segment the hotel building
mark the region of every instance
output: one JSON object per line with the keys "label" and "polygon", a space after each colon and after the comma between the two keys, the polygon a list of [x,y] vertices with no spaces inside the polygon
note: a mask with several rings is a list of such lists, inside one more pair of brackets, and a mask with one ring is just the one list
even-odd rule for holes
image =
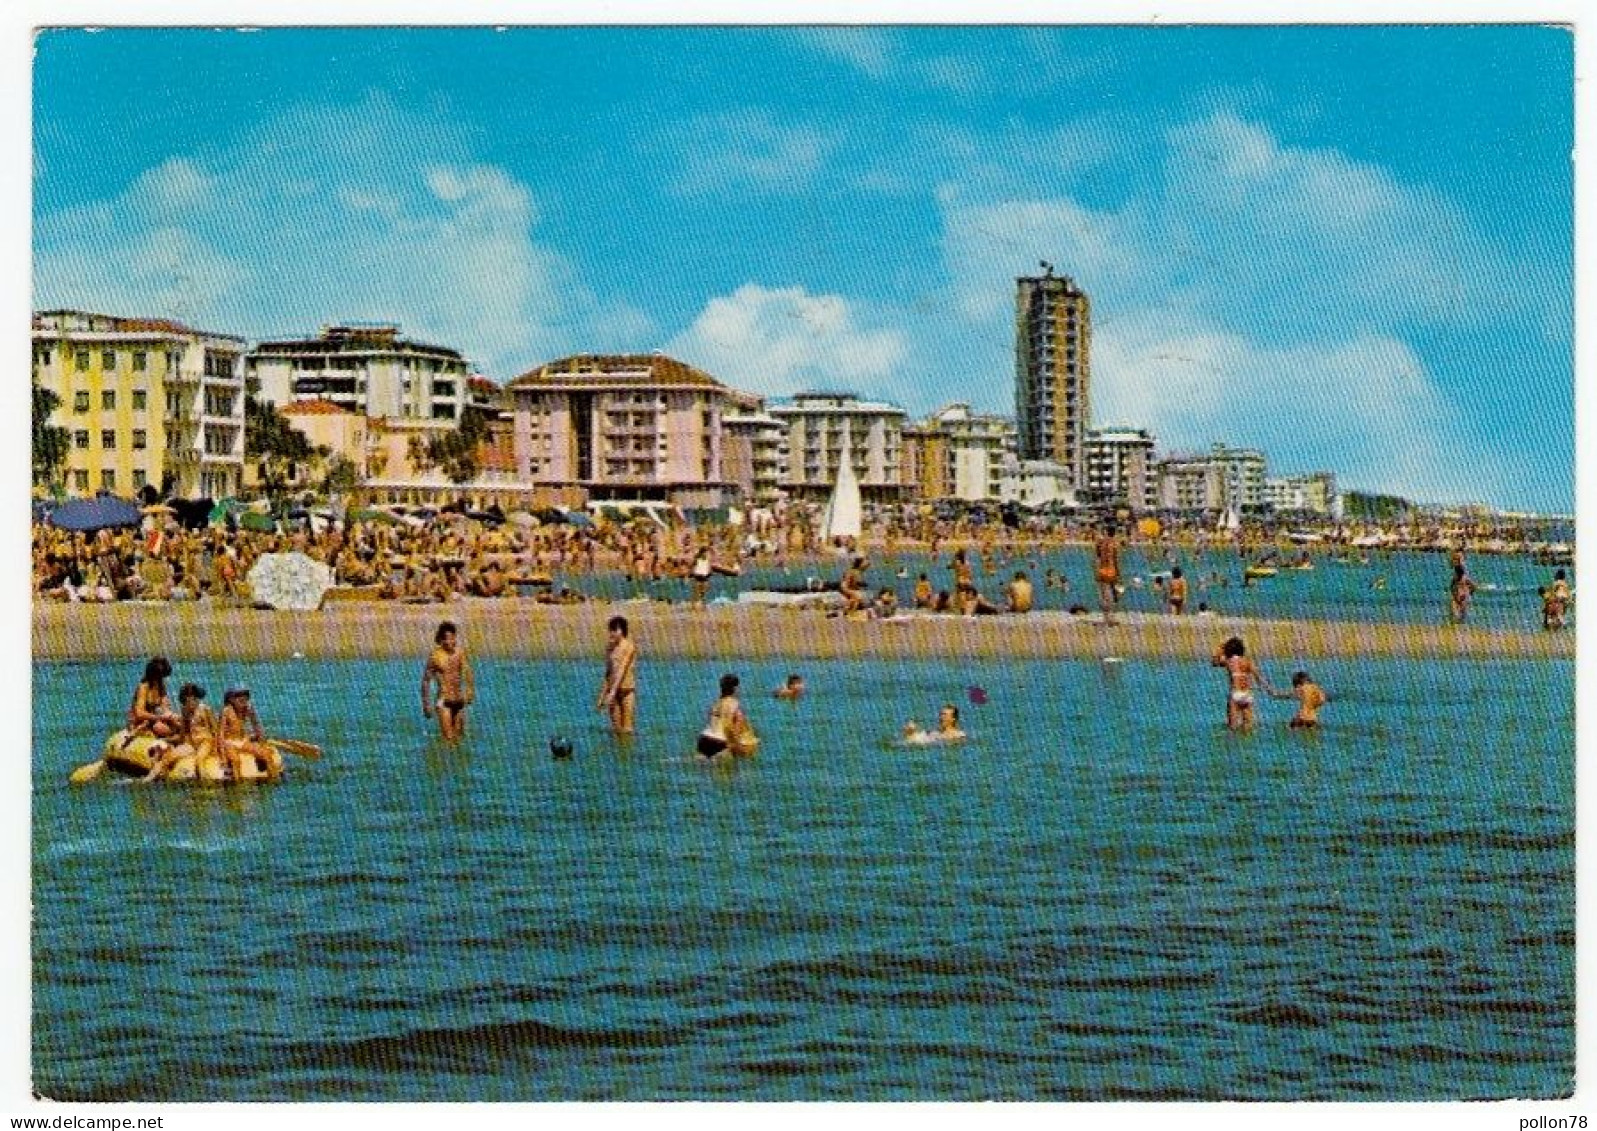
{"label": "hotel building", "polygon": [[865,401],[850,393],[808,392],[768,407],[768,412],[787,427],[789,453],[784,486],[795,498],[826,499],[834,485],[846,446],[865,501],[896,501],[902,496],[901,459],[904,410],[888,403]]}
{"label": "hotel building", "polygon": [[470,365],[457,350],[400,338],[398,326],[386,324],[332,326],[324,329],[317,338],[263,341],[248,353],[247,372],[261,399],[280,407],[298,399],[325,399],[349,411],[372,417],[457,421],[465,407],[486,394],[485,388],[474,392],[469,383]]}
{"label": "hotel building", "polygon": [[661,354],[641,355],[579,355],[556,360],[515,378],[506,388],[513,402],[514,449],[518,479],[535,484],[575,484],[597,500],[655,500],[685,507],[717,507],[729,502],[732,484],[723,465],[723,416],[741,412],[749,401],[701,370]]}
{"label": "hotel building", "polygon": [[36,312],[32,326],[33,380],[61,399],[50,422],[68,430],[69,446],[63,471],[65,488],[71,495],[88,496],[102,490],[129,497],[150,486],[168,496],[221,498],[241,491],[244,460],[243,339],[199,330],[169,320],[119,317],[71,310]]}
{"label": "hotel building", "polygon": [[1147,430],[1116,427],[1088,431],[1083,444],[1086,473],[1082,499],[1087,503],[1124,505],[1136,513],[1157,508],[1158,495],[1153,456],[1155,439]]}
{"label": "hotel building", "polygon": [[1084,440],[1090,413],[1090,304],[1087,295],[1069,277],[1055,277],[1051,269],[1042,277],[1018,277],[1016,303],[1016,394],[1017,454],[1022,461],[1047,460],[1065,466],[1078,490],[1085,486]]}

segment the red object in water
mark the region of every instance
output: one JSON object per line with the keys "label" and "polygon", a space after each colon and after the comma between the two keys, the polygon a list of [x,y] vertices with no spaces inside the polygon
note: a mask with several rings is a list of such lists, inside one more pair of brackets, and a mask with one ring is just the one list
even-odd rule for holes
{"label": "red object in water", "polygon": [[988,696],[984,689],[978,686],[972,685],[967,690],[968,695],[971,702],[976,705],[985,705],[988,701]]}

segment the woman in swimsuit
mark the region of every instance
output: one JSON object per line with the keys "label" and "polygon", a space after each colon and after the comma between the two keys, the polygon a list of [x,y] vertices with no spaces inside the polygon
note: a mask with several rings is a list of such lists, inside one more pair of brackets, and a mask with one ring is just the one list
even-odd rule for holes
{"label": "woman in swimsuit", "polygon": [[155,656],[148,662],[142,679],[136,688],[127,718],[127,725],[130,735],[145,733],[161,738],[170,738],[178,734],[181,728],[180,720],[173,710],[166,690],[165,681],[172,673],[171,665],[165,657]]}
{"label": "woman in swimsuit", "polygon": [[1254,701],[1253,684],[1256,679],[1267,693],[1274,694],[1268,682],[1254,661],[1246,656],[1244,643],[1237,637],[1231,637],[1223,643],[1211,659],[1212,666],[1226,668],[1228,675],[1228,691],[1226,725],[1231,730],[1250,730],[1254,724]]}
{"label": "woman in swimsuit", "polygon": [[751,730],[736,696],[740,681],[736,675],[726,674],[720,678],[720,696],[710,710],[706,727],[698,737],[696,747],[699,756],[709,760],[729,751],[738,740]]}

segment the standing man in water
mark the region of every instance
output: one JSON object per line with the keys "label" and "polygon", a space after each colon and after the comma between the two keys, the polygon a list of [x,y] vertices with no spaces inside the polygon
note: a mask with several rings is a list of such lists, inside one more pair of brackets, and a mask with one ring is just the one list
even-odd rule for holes
{"label": "standing man in water", "polygon": [[[458,646],[458,631],[454,622],[442,622],[435,634],[435,646],[424,666],[421,688],[423,715],[430,718],[436,705],[441,737],[447,742],[459,741],[464,735],[464,710],[475,699],[474,679],[469,662]],[[432,694],[435,684],[437,697],[435,702]]]}
{"label": "standing man in water", "polygon": [[608,642],[606,653],[605,675],[596,709],[608,712],[613,732],[617,734],[630,735],[635,731],[636,672],[637,646],[629,639],[629,624],[624,617],[614,616],[607,623]]}
{"label": "standing man in water", "polygon": [[1119,544],[1115,527],[1112,521],[1106,521],[1094,540],[1095,578],[1099,592],[1101,608],[1103,612],[1103,625],[1114,625],[1113,611],[1119,600],[1120,565],[1119,560]]}

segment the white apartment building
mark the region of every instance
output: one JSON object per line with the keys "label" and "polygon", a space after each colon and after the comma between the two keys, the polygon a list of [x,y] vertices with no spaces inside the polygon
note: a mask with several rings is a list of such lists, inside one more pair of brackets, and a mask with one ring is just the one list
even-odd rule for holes
{"label": "white apartment building", "polygon": [[1267,507],[1277,512],[1297,512],[1329,516],[1335,511],[1337,498],[1335,475],[1330,472],[1315,472],[1309,474],[1279,478],[1266,479],[1264,485],[1264,502]]}
{"label": "white apartment building", "polygon": [[248,355],[247,370],[262,400],[280,406],[298,399],[324,399],[347,410],[371,417],[458,421],[464,408],[474,402],[469,363],[457,350],[400,338],[398,326],[387,324],[326,326],[316,338],[262,341]]}
{"label": "white apartment building", "polygon": [[1032,508],[1048,504],[1060,504],[1073,508],[1078,502],[1073,473],[1065,465],[1045,460],[1010,460],[1000,477],[998,497],[1002,502],[1016,502]]}
{"label": "white apartment building", "polygon": [[765,411],[764,402],[756,397],[743,398],[740,394],[734,397],[735,407],[724,412],[721,418],[723,467],[728,480],[736,486],[743,503],[769,506],[783,497],[782,487],[788,455],[788,427],[784,422]]}
{"label": "white apartment building", "polygon": [[1144,512],[1158,507],[1158,487],[1153,458],[1155,439],[1147,430],[1124,427],[1112,427],[1088,431],[1083,445],[1086,471],[1084,498],[1097,503],[1112,503],[1128,507],[1134,512]]}
{"label": "white apartment building", "polygon": [[865,500],[897,501],[902,493],[901,473],[902,439],[905,410],[883,402],[864,401],[849,393],[809,392],[797,395],[788,402],[771,405],[767,411],[787,427],[789,455],[783,486],[795,497],[825,498],[835,484],[842,453],[846,446]]}
{"label": "white apartment building", "polygon": [[1001,482],[1008,462],[1012,460],[1016,447],[1017,431],[1014,421],[1007,417],[973,413],[967,403],[952,403],[932,414],[924,424],[943,436],[942,457],[946,462],[943,479],[949,496],[964,500],[981,501],[999,498]]}
{"label": "white apartment building", "polygon": [[1170,456],[1156,465],[1159,506],[1164,509],[1219,512],[1234,510],[1238,513],[1257,511],[1265,505],[1265,456],[1257,450],[1229,448],[1217,443],[1204,455]]}
{"label": "white apartment building", "polygon": [[61,399],[50,420],[70,433],[64,487],[70,495],[89,496],[101,490],[130,497],[150,486],[167,496],[220,498],[241,492],[244,462],[244,339],[190,328],[171,320],[121,317],[70,310],[36,312],[32,326],[33,379]]}

